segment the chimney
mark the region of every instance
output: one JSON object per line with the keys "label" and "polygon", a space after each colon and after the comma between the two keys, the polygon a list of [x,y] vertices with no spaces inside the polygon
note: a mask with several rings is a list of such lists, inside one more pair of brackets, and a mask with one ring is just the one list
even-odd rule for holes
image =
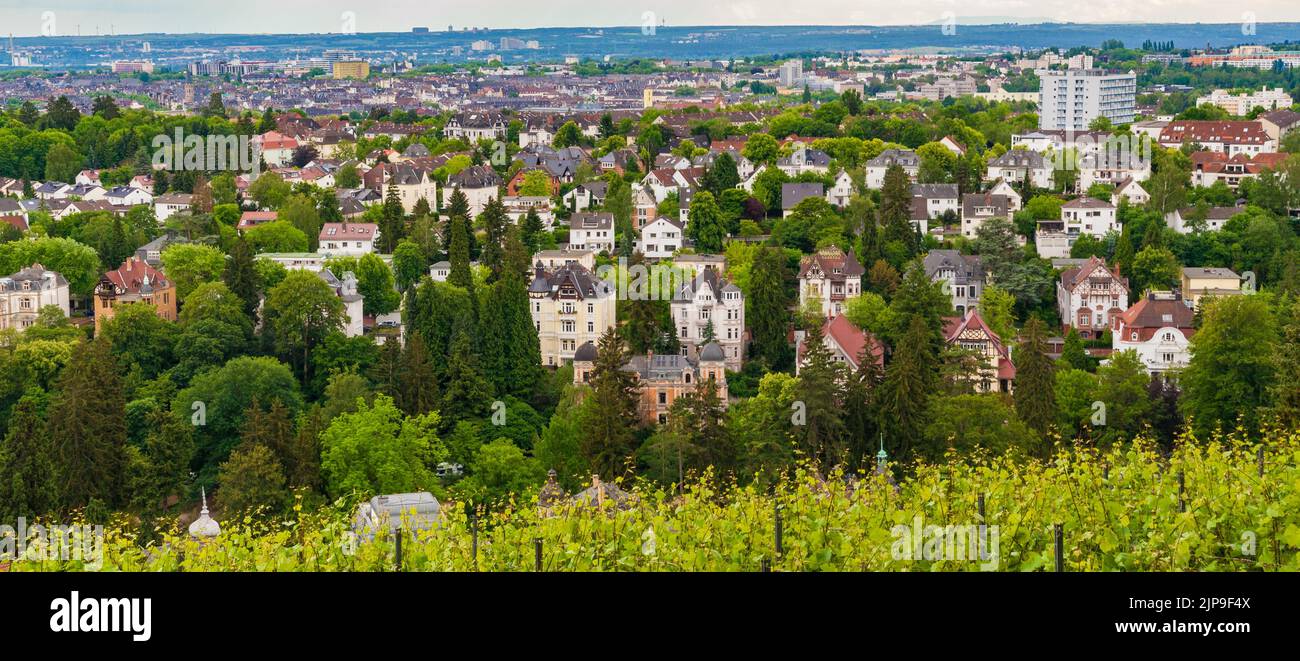
{"label": "chimney", "polygon": [[593,474],[592,479],[593,488],[596,490],[596,498],[598,506],[603,506],[604,496],[604,492],[602,487],[601,480],[598,474]]}

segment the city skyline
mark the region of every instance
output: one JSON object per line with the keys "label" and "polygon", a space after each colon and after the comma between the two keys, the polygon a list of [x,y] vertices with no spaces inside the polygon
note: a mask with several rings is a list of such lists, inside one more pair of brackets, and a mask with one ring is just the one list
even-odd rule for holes
{"label": "city skyline", "polygon": [[230,0],[218,14],[203,6],[179,6],[159,0],[122,0],[100,6],[84,0],[63,0],[36,4],[14,0],[0,0],[0,12],[6,16],[6,27],[15,37],[156,34],[307,34],[351,31],[361,33],[408,32],[416,26],[444,32],[448,26],[506,30],[581,26],[604,27],[636,26],[651,23],[685,27],[804,25],[847,26],[897,26],[954,23],[961,24],[1069,22],[1081,24],[1116,23],[1268,23],[1300,20],[1300,6],[1281,0],[1266,0],[1247,7],[1231,7],[1209,0],[1189,0],[1177,3],[1104,0],[1080,6],[1067,0],[1050,0],[1032,4],[1018,0],[935,1],[902,7],[886,3],[837,0],[812,6],[792,6],[772,0],[754,0],[704,5],[686,0],[663,0],[613,7],[593,6],[573,0],[553,1],[544,13],[528,11],[529,5],[513,0],[492,0],[480,5],[433,10],[425,3],[403,0],[376,7],[345,0],[321,0],[312,4],[310,12],[283,12],[271,17],[259,16],[260,4],[252,0]]}

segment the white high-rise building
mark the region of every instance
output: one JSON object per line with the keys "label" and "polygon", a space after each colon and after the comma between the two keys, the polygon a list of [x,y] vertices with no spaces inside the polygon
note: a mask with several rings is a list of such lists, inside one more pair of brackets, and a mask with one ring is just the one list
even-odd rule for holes
{"label": "white high-rise building", "polygon": [[1135,117],[1136,74],[1132,71],[1121,73],[1097,69],[1070,69],[1066,70],[1040,70],[1036,72],[1040,79],[1040,130],[1086,130],[1094,119],[1104,116],[1114,125],[1129,124]]}
{"label": "white high-rise building", "polygon": [[804,85],[803,62],[799,58],[785,62],[780,66],[778,75],[780,86],[787,88]]}

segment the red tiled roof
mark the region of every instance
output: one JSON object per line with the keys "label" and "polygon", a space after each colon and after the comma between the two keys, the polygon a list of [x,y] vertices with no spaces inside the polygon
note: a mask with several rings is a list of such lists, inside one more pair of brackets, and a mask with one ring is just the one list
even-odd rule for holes
{"label": "red tiled roof", "polygon": [[162,272],[150,266],[138,257],[132,256],[125,261],[118,269],[105,273],[104,277],[108,279],[121,291],[129,293],[138,293],[146,277],[154,289],[170,287],[170,282]]}
{"label": "red tiled roof", "polygon": [[1160,135],[1160,143],[1221,143],[1262,145],[1270,140],[1260,123],[1253,121],[1196,121],[1187,120],[1172,122],[1164,128]]}

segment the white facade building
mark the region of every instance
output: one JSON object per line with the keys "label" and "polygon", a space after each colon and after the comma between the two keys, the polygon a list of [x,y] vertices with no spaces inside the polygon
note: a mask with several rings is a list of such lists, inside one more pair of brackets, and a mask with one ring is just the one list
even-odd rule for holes
{"label": "white facade building", "polygon": [[1135,118],[1136,74],[1132,71],[1124,73],[1095,69],[1069,69],[1065,70],[1040,70],[1036,72],[1040,79],[1040,128],[1085,130],[1097,117],[1107,117],[1114,126],[1131,123]]}

